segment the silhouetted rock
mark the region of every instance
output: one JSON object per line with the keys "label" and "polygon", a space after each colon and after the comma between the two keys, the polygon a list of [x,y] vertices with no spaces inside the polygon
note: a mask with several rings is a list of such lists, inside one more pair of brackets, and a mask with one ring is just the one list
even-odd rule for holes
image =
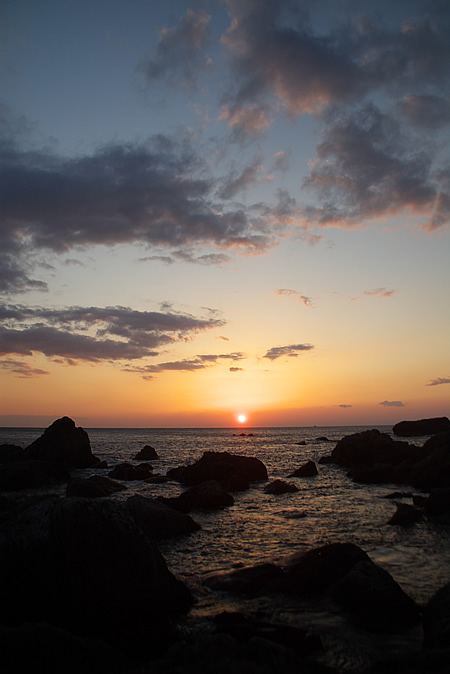
{"label": "silhouetted rock", "polygon": [[263,481],[268,479],[267,470],[263,463],[257,458],[231,454],[227,452],[205,452],[201,458],[193,464],[176,468],[167,472],[167,476],[187,485],[194,485],[211,480],[217,480],[226,490],[235,491],[240,491],[248,488],[251,481]]}
{"label": "silhouetted rock", "polygon": [[426,441],[422,449],[424,456],[413,464],[409,469],[409,481],[414,487],[428,491],[435,488],[443,488],[450,487],[450,432],[444,432],[435,435]]}
{"label": "silhouetted rock", "polygon": [[148,461],[149,460],[159,460],[159,457],[155,449],[151,445],[146,445],[138,452],[134,458],[136,460]]}
{"label": "silhouetted rock", "polygon": [[312,477],[318,475],[318,471],[316,465],[314,461],[307,461],[307,462],[292,472],[288,477]]}
{"label": "silhouetted rock", "polygon": [[156,643],[169,615],[189,608],[192,603],[191,593],[169,571],[155,544],[136,523],[125,504],[106,499],[66,498],[41,502],[25,509],[17,518],[1,527],[0,554],[2,569],[0,576],[0,623],[12,625],[28,622],[44,621],[78,635],[96,637],[134,653],[138,648],[147,651]]}
{"label": "silhouetted rock", "polygon": [[5,491],[11,491],[51,486],[67,482],[70,478],[70,474],[67,468],[64,464],[50,461],[30,460],[20,460],[0,465],[0,490]]}
{"label": "silhouetted rock", "polygon": [[85,468],[90,467],[98,463],[98,459],[92,454],[89,437],[85,430],[80,427],[76,427],[74,421],[66,416],[57,420],[45,430],[43,434],[25,449],[25,455],[28,459],[61,462],[75,468]]}
{"label": "silhouetted rock", "polygon": [[411,421],[401,421],[393,426],[393,433],[398,436],[407,437],[430,435],[450,430],[450,420],[446,417],[439,417],[435,418],[431,418]]}
{"label": "silhouetted rock", "polygon": [[417,509],[412,506],[408,504],[401,503],[397,503],[397,509],[388,522],[389,525],[409,526],[419,521],[422,517],[421,513]]}
{"label": "silhouetted rock", "polygon": [[394,475],[394,470],[392,465],[388,463],[377,463],[373,465],[364,466],[358,465],[351,468],[349,475],[354,482],[368,484],[379,484],[395,482]]}
{"label": "silhouetted rock", "polygon": [[5,444],[0,445],[0,464],[4,463],[8,463],[14,461],[23,460],[25,459],[24,450],[22,447],[16,445],[10,444],[5,443]]}
{"label": "silhouetted rock", "polygon": [[300,491],[295,485],[291,484],[279,479],[271,482],[264,487],[264,492],[273,495],[281,495],[287,493],[291,493]]}
{"label": "silhouetted rock", "polygon": [[129,463],[124,462],[115,466],[113,470],[108,473],[109,477],[119,480],[129,481],[146,480],[152,476],[152,466],[146,463],[135,466]]}
{"label": "silhouetted rock", "polygon": [[437,591],[429,601],[425,607],[423,619],[424,639],[425,646],[429,648],[445,648],[450,649],[450,582]]}
{"label": "silhouetted rock", "polygon": [[105,476],[93,475],[88,478],[74,477],[69,480],[66,489],[66,497],[84,497],[93,498],[110,496],[119,491],[127,489],[126,486]]}
{"label": "silhouetted rock", "polygon": [[300,441],[294,444],[301,446],[306,446],[307,444],[305,440],[301,440],[303,441]]}
{"label": "silhouetted rock", "polygon": [[332,441],[325,436],[319,436],[321,437],[315,438],[315,442],[330,442]]}
{"label": "silhouetted rock", "polygon": [[414,497],[414,503],[425,508],[426,512],[431,515],[441,515],[450,513],[450,488],[436,488],[431,490],[428,497],[418,495]]}
{"label": "silhouetted rock", "polygon": [[330,590],[330,595],[334,601],[346,610],[357,624],[367,630],[379,633],[391,633],[400,632],[410,628],[419,623],[420,619],[418,608],[412,599],[405,593],[388,572],[370,560],[363,560],[354,565],[346,574],[334,582]]}
{"label": "silhouetted rock", "polygon": [[234,499],[232,495],[225,491],[219,482],[215,480],[208,480],[208,481],[192,487],[181,494],[177,497],[166,497],[160,496],[157,500],[183,513],[187,513],[194,509],[207,510],[215,510],[230,506],[234,504]]}
{"label": "silhouetted rock", "polygon": [[339,441],[333,450],[331,456],[334,462],[343,466],[349,466],[383,464],[398,465],[404,460],[412,458],[416,460],[423,457],[424,453],[421,448],[416,447],[404,441],[395,441],[387,433],[382,433],[376,429],[373,429],[346,436]]}
{"label": "silhouetted rock", "polygon": [[156,540],[189,534],[200,529],[200,525],[191,517],[174,509],[155,499],[147,498],[139,495],[135,495],[127,500],[126,504],[133,518],[140,528],[147,533],[149,537]]}
{"label": "silhouetted rock", "polygon": [[279,584],[284,580],[284,572],[279,566],[269,563],[256,564],[256,565],[223,572],[215,572],[207,575],[203,580],[203,584],[213,590],[241,594],[257,594],[270,592],[278,588]]}

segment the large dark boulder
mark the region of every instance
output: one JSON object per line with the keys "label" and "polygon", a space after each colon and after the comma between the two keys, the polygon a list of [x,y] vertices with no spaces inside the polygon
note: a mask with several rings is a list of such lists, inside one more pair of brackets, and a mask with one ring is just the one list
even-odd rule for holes
{"label": "large dark boulder", "polygon": [[203,580],[203,584],[209,588],[216,591],[224,591],[239,594],[256,594],[267,593],[277,589],[284,579],[285,575],[282,569],[277,565],[270,563],[262,563],[251,566],[245,567],[229,571],[221,571],[208,574]]}
{"label": "large dark boulder", "polygon": [[136,455],[134,458],[136,460],[148,461],[149,460],[159,460],[159,457],[156,451],[153,447],[149,445],[145,445]]}
{"label": "large dark boulder", "polygon": [[432,418],[410,421],[406,420],[398,423],[393,426],[393,433],[398,436],[407,437],[431,435],[450,430],[450,420],[446,417],[438,417],[436,418]]}
{"label": "large dark boulder", "polygon": [[165,497],[161,496],[157,499],[162,503],[183,513],[187,513],[193,510],[215,510],[234,505],[234,499],[232,495],[225,491],[219,482],[215,480],[210,480],[192,487],[188,489],[176,497]]}
{"label": "large dark boulder", "polygon": [[152,468],[149,464],[145,463],[135,466],[129,463],[125,462],[115,466],[114,469],[109,472],[109,477],[117,480],[132,481],[145,480],[153,476]]}
{"label": "large dark boulder", "polygon": [[421,520],[422,516],[421,512],[414,507],[408,504],[402,503],[397,503],[397,509],[388,522],[389,525],[410,526]]}
{"label": "large dark boulder", "polygon": [[155,544],[136,523],[125,504],[108,500],[68,498],[41,502],[26,509],[14,520],[4,525],[0,532],[0,623],[8,625],[42,621],[81,636],[94,636],[130,652],[140,648],[149,649],[171,614],[188,609],[192,603],[191,593],[170,572]]}
{"label": "large dark boulder", "polygon": [[424,637],[425,645],[430,648],[445,648],[450,649],[450,582],[438,590],[425,606],[423,621]]}
{"label": "large dark boulder", "polygon": [[424,455],[420,460],[416,461],[410,469],[410,482],[414,487],[428,491],[435,488],[446,488],[450,487],[450,432],[443,432],[435,435],[428,439],[425,443],[422,449]]}
{"label": "large dark boulder", "polygon": [[0,491],[11,491],[51,486],[57,485],[66,482],[70,479],[70,473],[67,467],[63,464],[51,461],[29,460],[21,460],[3,464],[0,464]]}
{"label": "large dark boulder", "polygon": [[418,608],[412,599],[405,593],[388,572],[370,560],[358,562],[343,576],[332,585],[329,592],[332,599],[347,611],[354,622],[365,629],[378,633],[392,633],[404,631],[418,624],[420,619]]}
{"label": "large dark boulder", "polygon": [[74,421],[66,416],[57,420],[45,430],[43,434],[27,447],[25,449],[25,455],[28,459],[60,462],[75,468],[85,468],[90,467],[98,463],[98,459],[92,454],[89,437],[85,430],[80,427],[76,427]]}
{"label": "large dark boulder", "polygon": [[334,463],[344,466],[350,466],[384,464],[397,465],[406,460],[412,458],[416,460],[422,457],[424,453],[422,449],[403,441],[395,441],[387,433],[381,433],[378,429],[373,429],[346,436],[339,441],[333,450],[331,456]]}
{"label": "large dark boulder", "polygon": [[22,447],[15,445],[7,443],[0,445],[0,464],[7,463],[24,459],[24,450]]}
{"label": "large dark boulder", "polygon": [[228,491],[239,491],[249,487],[249,481],[264,481],[268,479],[267,470],[263,463],[257,458],[231,454],[227,452],[205,452],[201,458],[193,464],[176,468],[167,472],[168,476],[186,485],[196,485],[211,480],[216,480]]}
{"label": "large dark boulder", "polygon": [[139,495],[135,495],[127,500],[126,504],[133,518],[140,528],[147,533],[150,538],[156,540],[169,538],[189,534],[200,529],[200,525],[189,515],[176,510],[155,499],[147,498]]}

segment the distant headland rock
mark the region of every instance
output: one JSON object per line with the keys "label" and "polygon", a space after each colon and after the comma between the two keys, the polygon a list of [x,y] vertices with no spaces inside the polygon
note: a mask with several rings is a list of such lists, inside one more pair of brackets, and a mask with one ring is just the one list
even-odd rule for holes
{"label": "distant headland rock", "polygon": [[66,416],[55,421],[45,430],[43,434],[29,445],[24,451],[25,458],[33,460],[39,460],[60,462],[74,468],[86,468],[96,465],[99,460],[92,454],[89,437],[86,431],[80,427],[76,427],[75,422]]}
{"label": "distant headland rock", "polygon": [[435,417],[437,418],[432,418],[409,421],[407,420],[399,422],[393,426],[393,433],[398,436],[409,437],[431,435],[450,430],[450,420],[446,417]]}

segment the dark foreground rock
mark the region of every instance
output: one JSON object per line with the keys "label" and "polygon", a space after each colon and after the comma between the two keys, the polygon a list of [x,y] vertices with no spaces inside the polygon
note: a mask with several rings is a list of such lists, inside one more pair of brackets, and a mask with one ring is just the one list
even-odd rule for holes
{"label": "dark foreground rock", "polygon": [[291,483],[288,483],[280,479],[278,479],[265,485],[264,490],[265,493],[273,495],[281,495],[287,493],[292,493],[300,491],[296,486]]}
{"label": "dark foreground rock", "polygon": [[159,456],[156,451],[153,447],[149,445],[145,445],[136,455],[134,458],[136,460],[146,461],[151,460],[159,460]]}
{"label": "dark foreground rock", "polygon": [[242,491],[249,488],[249,483],[253,481],[264,481],[268,479],[267,470],[263,463],[257,458],[231,454],[227,452],[205,452],[201,458],[193,464],[176,468],[166,472],[169,477],[186,485],[196,485],[209,480],[217,480],[226,491]]}
{"label": "dark foreground rock", "polygon": [[127,500],[126,504],[133,518],[140,528],[152,539],[156,540],[169,538],[189,534],[200,529],[200,525],[190,516],[174,509],[155,499],[147,498],[139,495],[135,495]]}
{"label": "dark foreground rock", "polygon": [[409,437],[431,435],[450,430],[450,420],[446,417],[439,417],[433,418],[409,421],[401,421],[393,426],[393,433],[398,436]]}
{"label": "dark foreground rock", "polygon": [[74,421],[68,417],[64,417],[57,420],[38,438],[25,449],[25,456],[29,459],[61,462],[73,468],[85,468],[90,467],[98,463],[98,459],[92,454],[89,437],[85,430],[80,427],[76,427]]}
{"label": "dark foreground rock", "polygon": [[0,464],[7,463],[14,461],[23,460],[25,457],[24,450],[22,447],[15,445],[7,443],[0,445]]}
{"label": "dark foreground rock", "polygon": [[22,460],[1,464],[0,467],[0,491],[12,491],[54,486],[66,482],[70,479],[70,473],[68,469],[64,464],[52,461],[34,460]]}
{"label": "dark foreground rock", "polygon": [[188,610],[193,600],[188,589],[171,574],[155,544],[136,523],[125,504],[106,500],[74,498],[64,499],[50,498],[24,509],[15,519],[4,524],[0,532],[0,597],[0,624],[14,626],[29,622],[44,622],[82,637],[96,637],[131,654],[158,643],[170,615]]}
{"label": "dark foreground rock", "polygon": [[162,503],[183,513],[188,513],[193,510],[215,510],[234,505],[234,499],[232,495],[225,491],[219,482],[215,480],[208,480],[208,481],[192,487],[181,494],[177,497],[164,497],[160,496],[158,500]]}
{"label": "dark foreground rock", "polygon": [[422,515],[420,511],[415,508],[415,507],[408,504],[401,503],[397,503],[397,510],[388,521],[388,525],[410,526],[422,519]]}
{"label": "dark foreground rock", "polygon": [[438,590],[425,607],[423,621],[425,645],[430,648],[445,648],[450,649],[450,583]]}
{"label": "dark foreground rock", "polygon": [[318,475],[318,471],[315,462],[310,460],[298,468],[288,475],[288,477],[313,477]]}
{"label": "dark foreground rock", "polygon": [[333,543],[307,552],[289,559],[281,566],[270,564],[244,568],[224,574],[212,574],[204,580],[205,585],[213,589],[238,593],[265,594],[272,592],[281,593],[302,598],[311,598],[322,595],[329,597],[344,610],[352,621],[369,631],[379,633],[394,633],[406,630],[417,624],[420,619],[419,611],[413,600],[406,595],[390,574],[374,563],[362,549],[352,543]]}

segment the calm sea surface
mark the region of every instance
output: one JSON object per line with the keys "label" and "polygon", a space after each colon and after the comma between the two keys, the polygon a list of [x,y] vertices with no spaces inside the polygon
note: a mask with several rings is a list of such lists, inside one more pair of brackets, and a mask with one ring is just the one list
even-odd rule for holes
{"label": "calm sea surface", "polygon": [[[160,548],[171,570],[188,584],[198,596],[207,598],[201,583],[206,573],[266,561],[277,561],[293,553],[304,551],[328,542],[349,541],[359,545],[377,562],[393,575],[407,593],[419,602],[426,602],[437,589],[450,580],[450,528],[426,520],[407,528],[388,526],[387,522],[396,509],[394,501],[384,497],[393,491],[415,491],[396,485],[362,485],[353,483],[341,468],[327,464],[318,466],[319,476],[312,478],[288,478],[299,487],[299,492],[276,496],[264,494],[264,484],[255,483],[248,492],[234,493],[235,505],[220,511],[190,513],[201,524],[202,530],[189,536],[162,542]],[[287,477],[289,473],[309,459],[316,461],[322,456],[330,453],[339,439],[346,435],[366,429],[366,427],[315,427],[309,428],[183,429],[87,429],[94,455],[108,462],[109,468],[120,462],[130,461],[144,445],[151,444],[157,451],[161,460],[151,462],[155,473],[165,474],[169,468],[195,462],[206,451],[224,451],[259,458],[266,465],[270,480]],[[140,482],[128,482],[126,491],[119,493],[117,499],[125,499],[135,493],[150,497],[178,495],[183,487],[172,482],[157,485]],[[43,429],[1,428],[0,443],[13,443],[24,447],[41,435]],[[411,441],[421,446],[426,438],[416,438]],[[390,432],[392,427],[379,427],[379,431]],[[64,494],[65,486],[56,491]],[[297,445],[306,440],[306,446]]]}

